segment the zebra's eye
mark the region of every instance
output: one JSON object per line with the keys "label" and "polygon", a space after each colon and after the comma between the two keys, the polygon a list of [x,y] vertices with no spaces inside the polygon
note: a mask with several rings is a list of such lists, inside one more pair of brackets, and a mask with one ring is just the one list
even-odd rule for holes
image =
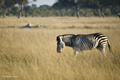
{"label": "zebra's eye", "polygon": [[59,43],[59,41],[57,44],[59,48],[64,48],[64,44],[63,43]]}
{"label": "zebra's eye", "polygon": [[64,48],[64,44],[62,43],[60,43],[60,47],[63,48]]}

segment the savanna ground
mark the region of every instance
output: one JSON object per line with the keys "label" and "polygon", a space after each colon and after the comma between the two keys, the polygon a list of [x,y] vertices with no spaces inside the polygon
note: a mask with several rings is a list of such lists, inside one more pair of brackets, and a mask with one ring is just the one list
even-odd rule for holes
{"label": "savanna ground", "polygon": [[[31,18],[33,17],[18,19],[14,17],[9,17],[4,19],[0,17],[0,80],[120,80],[120,19],[115,17],[100,18],[96,17],[80,18],[79,19],[75,17],[37,17]],[[94,33],[96,32],[100,32],[106,35],[108,38],[112,47],[113,55],[109,52],[108,47],[106,47],[106,56],[104,56],[101,52],[96,49],[92,50],[88,50],[84,51],[84,54],[80,53],[75,57],[73,57],[73,51],[70,47],[66,47],[61,54],[57,53],[56,50],[56,36],[63,34],[85,34]],[[20,28],[18,28],[27,24],[28,23],[30,23],[34,25],[39,25],[43,26],[39,28],[24,28],[26,29]]]}

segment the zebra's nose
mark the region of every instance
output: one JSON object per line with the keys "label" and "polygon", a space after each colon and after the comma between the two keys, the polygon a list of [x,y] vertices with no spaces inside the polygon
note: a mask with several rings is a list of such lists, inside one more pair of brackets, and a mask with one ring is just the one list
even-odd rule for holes
{"label": "zebra's nose", "polygon": [[61,51],[59,50],[56,51],[59,53],[61,53]]}

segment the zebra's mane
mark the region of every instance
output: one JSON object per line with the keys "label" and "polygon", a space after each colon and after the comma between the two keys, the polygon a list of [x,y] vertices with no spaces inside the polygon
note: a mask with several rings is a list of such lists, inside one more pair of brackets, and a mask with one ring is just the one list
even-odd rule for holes
{"label": "zebra's mane", "polygon": [[62,35],[59,35],[59,37],[64,38],[71,37],[75,34],[66,34]]}
{"label": "zebra's mane", "polygon": [[60,41],[64,38],[68,38],[74,36],[74,34],[63,34],[65,35],[61,35],[57,36],[56,40],[59,41]]}

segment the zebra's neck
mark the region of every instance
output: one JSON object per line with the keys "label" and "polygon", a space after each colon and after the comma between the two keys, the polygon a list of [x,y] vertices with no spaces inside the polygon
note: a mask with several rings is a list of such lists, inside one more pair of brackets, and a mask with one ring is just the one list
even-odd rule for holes
{"label": "zebra's neck", "polygon": [[65,44],[65,46],[73,47],[72,46],[72,37],[75,35],[71,34],[67,34],[62,36],[64,37],[62,39]]}

